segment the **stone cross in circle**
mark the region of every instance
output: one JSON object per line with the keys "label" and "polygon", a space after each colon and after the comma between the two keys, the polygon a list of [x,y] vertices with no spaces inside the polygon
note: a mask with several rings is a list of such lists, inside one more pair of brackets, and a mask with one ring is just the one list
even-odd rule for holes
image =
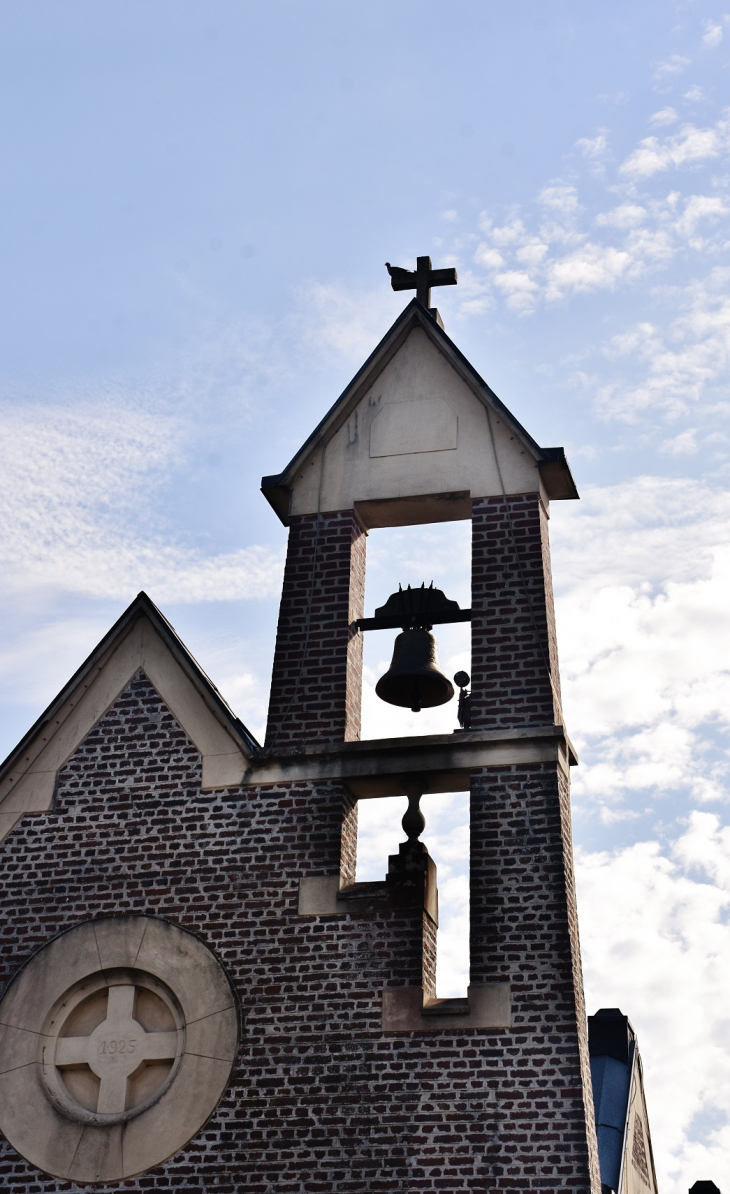
{"label": "stone cross in circle", "polygon": [[177,1032],[148,1032],[133,1018],[135,986],[128,984],[109,987],[106,1019],[89,1036],[75,1037],[60,1037],[56,1043],[55,1061],[56,1067],[73,1066],[86,1063],[101,1081],[98,1101],[97,1114],[121,1114],[126,1110],[127,1080],[145,1061],[174,1060],[177,1050]]}
{"label": "stone cross in circle", "polygon": [[429,310],[431,306],[431,287],[457,284],[457,273],[455,268],[432,269],[432,264],[429,256],[418,256],[416,271],[411,271],[386,263],[386,267],[391,278],[391,286],[394,291],[415,290],[418,301]]}

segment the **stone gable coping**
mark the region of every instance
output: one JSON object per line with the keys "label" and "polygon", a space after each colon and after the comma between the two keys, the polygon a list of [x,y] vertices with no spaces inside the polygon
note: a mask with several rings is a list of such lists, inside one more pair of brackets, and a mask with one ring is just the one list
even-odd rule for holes
{"label": "stone gable coping", "polygon": [[58,772],[136,674],[143,672],[202,755],[203,765],[202,789],[210,790],[239,785],[252,759],[260,749],[257,742],[228,706],[155,605],[141,592],[0,768],[0,841],[8,834],[23,815],[46,812],[51,806]]}
{"label": "stone gable coping", "polygon": [[[450,380],[467,391],[504,429],[504,454],[521,456],[531,465],[533,480],[527,489],[539,488],[547,500],[574,499],[579,496],[562,447],[541,448],[502,402],[432,316],[415,298],[404,310],[363,365],[282,473],[262,477],[261,490],[284,525],[289,525],[292,515],[344,508],[341,501],[331,506],[323,489],[323,453],[328,446],[338,457],[343,447],[336,442],[350,418],[355,421],[346,438],[350,446],[363,437],[362,417],[358,420],[358,408],[370,406],[371,391],[405,347],[412,333],[424,337],[433,358],[432,367],[444,371],[443,382]],[[401,525],[469,517],[469,494],[453,492],[466,489],[463,466],[447,485],[437,483],[431,462],[425,490],[401,482],[393,493],[349,492],[354,482],[350,463],[339,462],[345,477],[334,489],[348,492],[365,527]],[[433,395],[421,412],[420,427],[447,440],[452,432],[440,425],[437,407],[440,403],[442,420],[455,417],[442,396]],[[380,440],[398,438],[397,428],[390,427],[371,441],[371,460],[400,451],[397,447],[384,448]],[[414,423],[408,411],[393,407],[389,410],[410,425]],[[487,421],[482,419],[485,452],[489,455]],[[413,457],[400,456],[399,475]],[[299,490],[308,492],[297,501],[293,500]],[[403,449],[407,452],[423,450],[413,446]],[[485,496],[481,491],[470,496]]]}

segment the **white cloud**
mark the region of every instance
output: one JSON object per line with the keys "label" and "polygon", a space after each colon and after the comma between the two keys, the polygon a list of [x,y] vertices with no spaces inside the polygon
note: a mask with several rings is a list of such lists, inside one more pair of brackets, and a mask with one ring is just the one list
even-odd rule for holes
{"label": "white cloud", "polygon": [[621,91],[613,93],[600,93],[597,97],[598,101],[605,104],[621,106],[629,102],[630,97],[630,93],[626,91]]}
{"label": "white cloud", "polygon": [[545,243],[535,236],[534,238],[530,239],[518,249],[515,252],[515,257],[521,264],[533,268],[539,266],[549,252],[549,245]]}
{"label": "white cloud", "polygon": [[442,219],[448,222],[454,222],[458,220],[458,212],[453,209],[449,209],[442,212]]}
{"label": "white cloud", "polygon": [[686,201],[684,210],[674,223],[675,230],[683,237],[689,237],[693,235],[700,220],[708,218],[715,221],[728,213],[729,208],[723,199],[717,196],[691,195]]}
{"label": "white cloud", "polygon": [[532,280],[526,271],[512,270],[494,274],[493,283],[505,294],[507,306],[518,311],[527,311],[533,308],[535,298],[539,289],[537,283]]}
{"label": "white cloud", "polygon": [[[563,506],[551,522],[565,708],[582,760],[573,778],[578,824],[599,823],[610,829],[643,816],[655,823],[648,839],[614,851],[576,851],[581,938],[588,1007],[621,1006],[638,1030],[646,1072],[648,1104],[661,1188],[683,1194],[698,1177],[711,1175],[722,1188],[730,1182],[730,1038],[726,994],[730,979],[730,623],[727,593],[730,580],[730,493],[688,478],[641,477],[622,485],[587,490],[581,503]],[[682,818],[675,823],[676,808],[663,806],[672,792],[680,802]]]}
{"label": "white cloud", "polygon": [[0,480],[0,555],[6,592],[48,588],[89,596],[129,600],[144,587],[156,601],[196,602],[272,596],[279,590],[282,565],[281,551],[265,547],[251,547],[215,556],[174,541],[155,517],[155,493],[184,460],[186,425],[174,415],[153,414],[116,398],[72,406],[23,406],[0,413],[5,460]]}
{"label": "white cloud", "polygon": [[678,133],[663,140],[655,136],[646,137],[619,168],[619,172],[628,177],[637,179],[650,177],[671,167],[678,168],[717,158],[728,146],[728,120],[725,114],[713,127],[699,128],[686,123]]}
{"label": "white cloud", "polygon": [[691,103],[705,102],[707,98],[703,88],[701,86],[694,84],[684,94],[684,99]]}
{"label": "white cloud", "polygon": [[628,585],[633,591],[645,584],[655,593],[664,582],[685,583],[710,577],[717,549],[730,541],[730,492],[689,477],[639,476],[621,484],[583,489],[580,502],[561,504],[550,526],[558,558],[553,562],[559,592],[583,588],[592,594],[606,588]]}
{"label": "white cloud", "polygon": [[519,219],[514,219],[501,226],[493,226],[491,219],[484,213],[480,218],[480,226],[484,232],[488,234],[495,245],[502,248],[522,243],[526,235],[526,231],[523,222]]}
{"label": "white cloud", "polygon": [[[686,123],[676,132],[644,138],[618,168],[619,181],[607,184],[604,193],[610,204],[590,214],[574,181],[555,180],[540,190],[532,210],[512,210],[502,222],[483,211],[478,222],[481,234],[473,259],[507,309],[521,315],[533,313],[542,303],[563,300],[572,295],[623,287],[667,267],[689,248],[696,253],[721,252],[730,241],[724,227],[730,209],[725,176],[704,177],[706,193],[693,193],[679,183],[669,193],[657,194],[654,179],[671,168],[690,168],[695,190],[698,168],[713,165],[730,147],[730,114],[726,112],[713,124],[703,128]],[[673,107],[653,115],[652,123],[665,126],[677,118]],[[578,143],[589,155],[601,149],[603,133],[597,139],[583,139]],[[653,382],[638,404],[652,402]],[[477,313],[487,309],[484,302],[470,308]]]}
{"label": "white cloud", "polygon": [[[730,1104],[730,1042],[725,997],[730,977],[730,927],[728,923],[730,852],[729,835],[715,817],[696,813],[674,846],[664,851],[657,842],[647,841],[612,854],[577,852],[577,869],[583,957],[588,1007],[619,1006],[629,1015],[638,1034],[645,1068],[648,1107],[660,1188],[684,1193],[697,1178],[710,1174],[723,1189],[730,1180],[727,1115]],[[706,1131],[697,1128],[708,1111],[713,1121]]]}
{"label": "white cloud", "polygon": [[666,440],[660,445],[660,451],[666,454],[674,456],[693,455],[698,452],[697,433],[695,428],[688,428],[674,437]]}
{"label": "white cloud", "polygon": [[475,254],[475,262],[490,271],[490,281],[504,296],[508,307],[521,313],[533,311],[540,300],[555,301],[570,294],[613,288],[618,282],[638,278],[646,269],[669,259],[675,250],[669,231],[663,228],[639,228],[647,210],[637,204],[624,204],[598,217],[596,221],[599,227],[612,227],[627,235],[623,245],[600,244],[578,231],[572,219],[576,206],[573,194],[555,196],[554,207],[569,218],[570,223],[558,222],[541,226],[539,236],[528,232],[521,220],[509,226],[509,239],[503,228],[493,227],[491,235],[499,247],[483,242]]}
{"label": "white cloud", "polygon": [[[730,363],[730,299],[726,294],[729,270],[718,267],[704,280],[689,286],[685,292],[673,296],[673,306],[681,313],[663,330],[644,322],[614,337],[606,351],[609,356],[634,359],[628,363],[631,373],[629,378],[603,383],[596,397],[597,410],[602,418],[621,418],[631,423],[653,410],[662,410],[673,417],[684,413],[723,381]],[[689,203],[678,219],[693,226],[693,221],[706,214],[704,197],[697,197],[697,203],[693,208]],[[717,210],[709,200],[711,213]]]}
{"label": "white cloud", "polygon": [[539,197],[542,204],[557,213],[564,218],[568,218],[577,214],[579,210],[578,194],[575,186],[562,183],[556,183],[542,189]]}
{"label": "white cloud", "polygon": [[676,122],[679,118],[677,113],[673,107],[665,107],[652,115],[649,120],[649,123],[658,126],[665,126]]}
{"label": "white cloud", "polygon": [[475,254],[475,260],[480,264],[491,269],[498,269],[502,267],[504,263],[504,259],[500,251],[485,244],[480,245]]}
{"label": "white cloud", "polygon": [[[403,306],[403,292],[396,293],[382,285],[373,291],[365,292],[335,283],[326,284],[313,280],[298,292],[300,310],[297,321],[303,325],[302,337],[308,344],[336,352],[347,360],[360,364],[373,350]],[[407,300],[416,295],[406,293]]]}
{"label": "white cloud", "polygon": [[630,229],[636,227],[645,221],[647,214],[646,208],[638,204],[627,202],[597,216],[596,223],[600,226],[610,226],[622,229]]}
{"label": "white cloud", "polygon": [[667,79],[678,75],[684,72],[691,63],[690,59],[682,55],[675,53],[657,67],[654,73],[654,80],[658,82],[663,82]]}
{"label": "white cloud", "polygon": [[664,230],[635,231],[646,215],[646,209],[635,202],[622,204],[597,219],[598,226],[618,228],[629,236],[624,246],[598,244],[580,231],[577,223],[581,210],[576,189],[573,185],[555,183],[540,192],[539,203],[548,214],[537,234],[529,230],[517,215],[504,225],[498,225],[483,215],[480,224],[485,237],[475,254],[476,263],[491,271],[489,280],[503,295],[507,306],[520,313],[530,313],[540,300],[554,301],[572,293],[611,288],[620,280],[638,276],[649,263],[664,259],[672,250]]}
{"label": "white cloud", "polygon": [[576,779],[576,791],[601,807],[615,808],[628,793],[647,788],[659,793],[685,788],[699,799],[730,799],[730,771],[724,761],[698,766],[703,742],[730,733],[730,617],[726,596],[730,575],[730,493],[688,480],[645,477],[620,486],[586,491],[579,506],[561,513],[552,530],[564,702],[567,718],[586,757]]}
{"label": "white cloud", "polygon": [[672,232],[677,233],[677,227],[660,227],[654,229],[642,227],[629,231],[623,247],[630,257],[632,262],[631,270],[627,273],[627,279],[633,279],[641,276],[652,267],[669,263],[677,251],[678,247],[676,237],[672,238]]}
{"label": "white cloud", "polygon": [[[484,277],[467,268],[459,267],[458,309],[460,313],[475,314],[483,314],[492,309],[495,305],[490,286]],[[485,248],[485,256],[495,264],[501,260],[501,256],[495,251],[495,258],[489,257],[491,251]]]}
{"label": "white cloud", "polygon": [[703,35],[703,43],[709,48],[716,48],[722,42],[723,36],[723,28],[721,23],[714,22],[708,19],[705,23],[705,31]]}
{"label": "white cloud", "polygon": [[548,300],[560,298],[570,291],[578,292],[601,288],[610,288],[634,267],[631,255],[624,250],[592,244],[586,244],[571,254],[549,263],[546,296]]}
{"label": "white cloud", "polygon": [[607,139],[605,133],[600,133],[594,138],[580,138],[575,143],[576,147],[580,149],[587,158],[596,158],[605,153],[607,146]]}

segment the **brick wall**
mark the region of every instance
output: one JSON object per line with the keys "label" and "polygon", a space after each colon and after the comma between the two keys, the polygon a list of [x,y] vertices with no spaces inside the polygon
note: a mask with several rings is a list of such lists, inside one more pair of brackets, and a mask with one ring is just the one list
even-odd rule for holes
{"label": "brick wall", "polygon": [[[553,1172],[556,1182],[568,1160],[591,1174],[600,1189],[592,1100],[573,865],[569,789],[564,772],[550,763],[487,769],[472,777],[470,825],[470,962],[472,983],[510,981],[512,989],[513,1022],[512,1043],[516,1051],[509,1108],[513,1164],[528,1167],[539,1135],[542,1172]],[[536,1134],[535,1108],[539,1106],[542,1122]]]}
{"label": "brick wall", "polygon": [[473,504],[472,583],[472,727],[492,729],[520,725],[549,725],[561,721],[558,666],[549,554],[547,516],[537,493],[478,499]]}
{"label": "brick wall", "polygon": [[[381,911],[309,919],[297,917],[299,877],[339,871],[345,807],[346,841],[352,841],[353,821],[342,784],[288,785],[201,794],[199,755],[141,673],[62,769],[53,811],[23,820],[0,848],[0,867],[5,880],[0,907],[3,983],[55,933],[89,917],[119,913],[160,915],[198,934],[225,964],[240,997],[245,1032],[231,1083],[216,1113],[191,1144],[159,1168],[117,1187],[131,1192],[184,1190],[186,1194],[416,1194],[434,1191],[507,1194],[590,1194],[585,1123],[581,1122],[576,1023],[581,1014],[571,1002],[572,895],[562,887],[556,837],[569,831],[558,812],[555,773],[481,775],[475,784],[476,836],[486,850],[484,869],[472,862],[488,897],[474,895],[476,920],[490,945],[484,953],[478,933],[474,941],[476,973],[508,976],[518,985],[516,1029],[382,1035],[380,1026],[382,988],[417,982],[422,918],[384,903]],[[0,1147],[0,1188],[10,1194],[58,1194],[77,1190],[73,1184],[41,1175],[4,1143]],[[521,883],[526,865],[537,873],[530,892]],[[499,915],[503,938],[493,934]]]}
{"label": "brick wall", "polygon": [[358,819],[358,804],[348,791],[345,791],[343,799],[341,843],[340,880],[343,887],[355,884],[356,878]]}
{"label": "brick wall", "polygon": [[[352,622],[363,614],[366,537],[351,510],[292,519],[276,643],[266,741],[267,748],[285,750],[308,742],[359,739],[362,678],[362,635],[352,631]],[[562,723],[547,515],[537,493],[478,499],[473,502],[472,583],[472,725],[475,729]]]}
{"label": "brick wall", "polygon": [[360,738],[363,635],[352,629],[353,620],[363,616],[366,536],[351,510],[318,515],[294,517],[291,521],[273,669],[266,740],[267,747],[285,750],[297,745],[319,741],[352,740]]}
{"label": "brick wall", "polygon": [[421,983],[426,998],[433,999],[437,997],[437,987],[436,983],[437,971],[437,926],[424,909],[422,916],[421,936],[422,940],[421,975]]}

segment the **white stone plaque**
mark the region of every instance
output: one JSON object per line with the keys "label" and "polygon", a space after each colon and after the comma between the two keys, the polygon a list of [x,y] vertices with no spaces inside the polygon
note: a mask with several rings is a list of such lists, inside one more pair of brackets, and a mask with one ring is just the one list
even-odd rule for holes
{"label": "white stone plaque", "polygon": [[458,440],[458,416],[444,398],[424,398],[384,405],[371,424],[370,439],[370,458],[426,453],[456,449]]}

